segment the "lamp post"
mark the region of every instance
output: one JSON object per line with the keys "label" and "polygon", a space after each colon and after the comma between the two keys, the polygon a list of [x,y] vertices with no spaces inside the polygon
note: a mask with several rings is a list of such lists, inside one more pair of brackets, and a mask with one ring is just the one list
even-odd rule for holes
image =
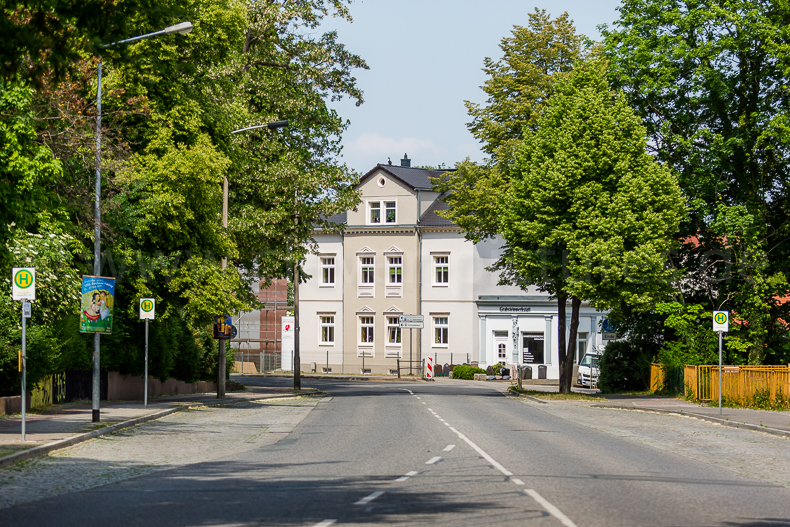
{"label": "lamp post", "polygon": [[[225,398],[226,362],[226,344],[225,339],[219,339],[218,367],[217,392],[217,398]],[[271,130],[289,126],[289,122],[285,120],[284,120],[242,128],[231,131],[232,134],[258,129],[265,128]],[[225,175],[223,182],[223,205],[222,214],[223,230],[227,232],[228,222],[228,206],[229,184],[227,175]],[[222,271],[225,271],[227,266],[227,258],[223,258],[221,264]]]}
{"label": "lamp post", "polygon": [[[100,206],[101,184],[101,107],[102,85],[102,62],[100,57],[97,70],[97,106],[96,129],[96,162],[95,195],[95,235],[93,272],[95,276],[99,276],[101,272],[101,217]],[[100,333],[94,333],[94,340],[92,390],[92,422],[100,422]],[[103,46],[104,48],[131,43],[140,40],[174,33],[183,34],[189,33],[193,28],[192,22],[186,21],[158,31],[137,36],[111,43]]]}

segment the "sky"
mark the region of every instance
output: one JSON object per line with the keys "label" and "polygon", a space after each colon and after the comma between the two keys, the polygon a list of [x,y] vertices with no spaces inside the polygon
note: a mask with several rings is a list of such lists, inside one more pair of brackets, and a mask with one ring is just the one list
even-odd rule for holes
{"label": "sky", "polygon": [[578,32],[599,41],[598,24],[611,24],[617,19],[619,0],[484,0],[356,0],[349,6],[354,23],[330,19],[322,27],[337,30],[340,42],[367,62],[370,69],[353,71],[366,101],[358,108],[348,99],[330,104],[350,125],[343,136],[342,160],[362,175],[389,157],[396,165],[406,152],[413,166],[451,166],[468,157],[474,161],[482,161],[484,157],[479,144],[465,126],[469,120],[463,101],[485,103],[485,94],[480,88],[487,78],[482,71],[484,57],[501,58],[499,44],[504,37],[509,36],[514,25],[527,25],[529,13],[536,8],[544,9],[554,18],[566,10],[574,21]]}

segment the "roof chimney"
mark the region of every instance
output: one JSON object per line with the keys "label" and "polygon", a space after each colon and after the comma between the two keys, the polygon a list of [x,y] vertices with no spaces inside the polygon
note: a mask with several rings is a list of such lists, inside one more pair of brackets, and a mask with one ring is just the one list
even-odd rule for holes
{"label": "roof chimney", "polygon": [[410,167],[411,165],[411,161],[408,157],[407,154],[404,154],[404,158],[402,159],[401,160],[401,167]]}

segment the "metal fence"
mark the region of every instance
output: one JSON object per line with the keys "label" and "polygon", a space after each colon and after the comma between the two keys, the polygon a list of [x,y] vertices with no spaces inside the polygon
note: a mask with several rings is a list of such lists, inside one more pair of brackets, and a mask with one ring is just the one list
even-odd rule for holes
{"label": "metal fence", "polygon": [[272,354],[274,353],[263,353],[259,355],[262,365],[261,372],[277,370],[281,368],[281,353]]}
{"label": "metal fence", "polygon": [[685,394],[686,390],[685,385],[685,369],[683,366],[672,368],[659,364],[651,364],[650,381],[650,389],[654,392],[671,392]]}

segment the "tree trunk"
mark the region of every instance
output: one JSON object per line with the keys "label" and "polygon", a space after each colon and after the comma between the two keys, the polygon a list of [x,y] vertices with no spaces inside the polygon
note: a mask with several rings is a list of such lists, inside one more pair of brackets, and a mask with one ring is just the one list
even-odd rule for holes
{"label": "tree trunk", "polygon": [[574,296],[571,299],[571,320],[569,336],[565,356],[561,359],[560,370],[560,393],[571,393],[571,387],[573,384],[573,365],[578,331],[579,319],[579,315],[581,300]]}
{"label": "tree trunk", "polygon": [[563,392],[564,380],[564,371],[563,364],[565,363],[566,349],[566,310],[567,296],[560,294],[557,295],[558,309],[558,347],[560,371],[560,393],[569,393],[569,388],[567,392]]}

